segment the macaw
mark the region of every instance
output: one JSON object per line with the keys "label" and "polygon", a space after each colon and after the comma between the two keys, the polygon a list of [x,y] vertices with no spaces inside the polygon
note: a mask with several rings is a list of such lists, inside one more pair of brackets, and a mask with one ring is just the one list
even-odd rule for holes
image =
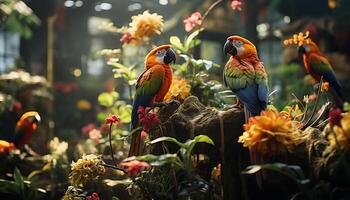
{"label": "macaw", "polygon": [[[175,63],[176,57],[174,50],[168,45],[162,45],[151,50],[148,54],[145,59],[145,70],[139,77],[137,81],[136,88],[133,104],[132,110],[131,129],[135,129],[138,125],[138,116],[137,111],[140,106],[145,107],[150,107],[156,102],[162,102],[164,98],[170,87],[172,80],[172,69],[169,64],[173,62]],[[140,145],[141,139],[140,132],[132,134],[131,148],[130,146],[129,156],[139,155],[140,151]]]}
{"label": "macaw", "polygon": [[231,89],[237,96],[239,100],[243,103],[244,107],[245,116],[246,122],[252,116],[259,115],[262,110],[266,109],[268,101],[267,76],[263,65],[260,61],[258,57],[256,47],[248,40],[242,37],[238,36],[232,36],[227,38],[227,40],[224,46],[224,51],[225,55],[230,55],[230,57],[224,68],[223,77],[225,85]]}
{"label": "macaw", "polygon": [[[247,122],[250,117],[259,115],[262,110],[266,109],[268,101],[267,74],[262,63],[258,57],[255,45],[245,38],[238,36],[229,36],[224,46],[224,53],[231,56],[225,66],[223,73],[223,77],[225,85],[230,88],[244,105],[245,121]],[[256,164],[262,162],[260,157],[254,152],[250,150],[250,159],[252,164]],[[262,184],[261,175],[257,173],[256,176],[257,183],[260,188]]]}
{"label": "macaw", "polygon": [[312,41],[308,42],[310,43],[305,43],[299,46],[298,47],[298,52],[300,56],[302,56],[305,69],[312,77],[318,81],[320,81],[322,76],[324,82],[328,82],[330,86],[330,93],[333,97],[337,106],[342,109],[343,105],[343,97],[340,84],[336,77],[335,73],[330,63],[324,55],[320,51],[317,45]]}
{"label": "macaw", "polygon": [[[31,138],[33,133],[37,130],[38,123],[40,122],[40,115],[36,112],[34,111],[30,111],[23,114],[17,122],[15,126],[12,128],[7,128],[6,130],[10,131],[8,133],[1,133],[0,138],[1,139],[5,141],[11,142],[17,147],[23,146],[24,145],[28,143]],[[12,129],[11,131],[8,130]]]}

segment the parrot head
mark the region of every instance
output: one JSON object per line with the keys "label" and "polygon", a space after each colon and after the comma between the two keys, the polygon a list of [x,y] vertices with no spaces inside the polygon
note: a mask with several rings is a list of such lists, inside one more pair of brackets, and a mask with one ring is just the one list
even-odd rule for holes
{"label": "parrot head", "polygon": [[167,65],[174,61],[175,64],[176,59],[176,55],[174,51],[170,46],[171,45],[161,45],[163,46],[159,46],[151,50],[146,57],[145,62],[146,67],[148,68],[152,66],[152,65],[159,64],[163,65],[165,64]]}
{"label": "parrot head", "polygon": [[311,42],[303,44],[299,46],[298,45],[298,50],[299,56],[301,56],[305,54],[314,53],[319,53],[320,51],[317,45],[313,41],[309,41]]}
{"label": "parrot head", "polygon": [[245,58],[249,57],[253,55],[257,55],[257,51],[255,45],[248,40],[242,37],[238,36],[232,36],[228,37],[226,42],[224,46],[224,54],[226,55],[228,54],[234,57],[241,58]]}
{"label": "parrot head", "polygon": [[32,111],[24,113],[18,121],[16,125],[16,129],[21,127],[26,126],[32,125],[36,129],[37,124],[41,121],[41,116],[37,113],[39,112]]}

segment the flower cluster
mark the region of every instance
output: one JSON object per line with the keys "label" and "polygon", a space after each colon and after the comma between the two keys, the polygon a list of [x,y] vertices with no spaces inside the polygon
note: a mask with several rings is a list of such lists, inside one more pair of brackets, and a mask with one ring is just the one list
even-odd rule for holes
{"label": "flower cluster", "polygon": [[172,80],[172,83],[169,89],[169,90],[164,98],[165,101],[169,102],[173,100],[177,100],[181,102],[183,102],[185,98],[187,98],[190,94],[191,87],[187,80],[183,78],[176,76],[174,76]]}
{"label": "flower cluster", "polygon": [[194,12],[196,13],[192,13],[192,15],[184,20],[183,23],[184,23],[186,32],[189,32],[193,30],[193,28],[197,26],[197,25],[201,25],[202,23],[202,16],[200,12]]}
{"label": "flower cluster", "polygon": [[163,30],[163,17],[159,15],[156,13],[152,13],[152,14],[147,10],[143,12],[143,13],[136,16],[132,16],[132,20],[128,27],[124,32],[120,40],[121,41],[127,44],[139,45],[142,39],[151,37],[155,35],[159,35]]}
{"label": "flower cluster", "polygon": [[69,176],[70,182],[75,186],[81,186],[85,185],[88,181],[92,180],[97,179],[99,175],[101,175],[105,173],[105,169],[103,165],[103,160],[102,162],[101,156],[97,156],[92,154],[88,155],[85,155],[80,159],[76,162],[72,162],[71,167],[71,172]]}
{"label": "flower cluster", "polygon": [[129,176],[137,176],[141,171],[146,170],[151,168],[149,167],[151,167],[149,163],[136,160],[134,160],[130,161],[122,162],[120,165],[125,168]]}
{"label": "flower cluster", "polygon": [[49,142],[49,147],[51,154],[54,158],[57,158],[65,154],[68,148],[68,143],[63,141],[61,141],[56,137]]}
{"label": "flower cluster", "polygon": [[101,131],[97,129],[94,129],[89,132],[89,137],[92,141],[93,140],[94,143],[97,144],[99,143],[101,136],[102,138],[101,133]]}
{"label": "flower cluster", "polygon": [[[338,147],[345,150],[350,150],[350,113],[348,112],[344,114],[341,116],[339,116],[339,110],[334,110],[334,111],[330,113],[331,121],[330,119],[331,125],[333,124],[332,130],[330,134],[328,134],[328,140],[330,144],[330,147],[336,149],[334,148]],[[335,122],[340,119],[341,117],[340,122]]]}
{"label": "flower cluster", "polygon": [[283,42],[284,45],[296,44],[296,45],[300,46],[306,43],[307,44],[308,44],[312,41],[311,40],[309,37],[310,33],[308,30],[305,35],[301,32],[298,34],[294,34],[293,37],[285,40]]}
{"label": "flower cluster", "polygon": [[151,108],[147,107],[148,108],[145,108],[141,106],[140,105],[137,111],[138,116],[139,120],[139,121],[143,127],[143,129],[145,132],[149,132],[151,127],[155,125],[160,123],[160,120],[157,114],[149,112]]}
{"label": "flower cluster", "polygon": [[301,141],[300,133],[301,132],[297,125],[298,123],[294,121],[282,114],[277,111],[273,110],[262,111],[260,116],[253,117],[249,118],[248,122],[243,127],[245,131],[241,137],[240,135],[238,142],[243,143],[243,147],[248,147],[252,151],[253,151],[262,156],[271,156],[278,155],[282,153],[293,152],[295,148]]}

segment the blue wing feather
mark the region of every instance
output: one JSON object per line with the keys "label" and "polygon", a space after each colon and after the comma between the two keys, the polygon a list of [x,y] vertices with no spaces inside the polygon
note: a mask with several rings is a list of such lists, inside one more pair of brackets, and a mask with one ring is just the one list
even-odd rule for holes
{"label": "blue wing feather", "polygon": [[323,76],[325,81],[329,82],[330,85],[335,91],[339,97],[342,97],[341,87],[340,84],[337,79],[334,72],[332,71],[327,71],[329,72],[325,72],[320,76]]}
{"label": "blue wing feather", "polygon": [[247,108],[249,112],[251,112],[254,116],[259,115],[261,111],[265,108],[266,108],[268,95],[267,94],[267,87],[265,91],[264,87],[256,84],[251,84],[246,87],[242,89],[237,90],[233,90],[233,91],[244,104]]}

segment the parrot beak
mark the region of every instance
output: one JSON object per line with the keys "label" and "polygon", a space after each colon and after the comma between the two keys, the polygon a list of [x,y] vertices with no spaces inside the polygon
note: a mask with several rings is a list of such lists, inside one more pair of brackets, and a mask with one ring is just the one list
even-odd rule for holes
{"label": "parrot beak", "polygon": [[237,50],[235,46],[234,46],[230,40],[227,40],[224,46],[224,53],[225,55],[229,54],[233,56],[237,55]]}
{"label": "parrot beak", "polygon": [[306,50],[304,46],[302,45],[298,47],[298,53],[300,58],[302,58],[303,54],[307,53],[306,52]]}
{"label": "parrot beak", "polygon": [[164,57],[164,63],[166,64],[170,64],[171,62],[175,63],[176,59],[176,55],[173,49],[172,48],[168,48]]}

